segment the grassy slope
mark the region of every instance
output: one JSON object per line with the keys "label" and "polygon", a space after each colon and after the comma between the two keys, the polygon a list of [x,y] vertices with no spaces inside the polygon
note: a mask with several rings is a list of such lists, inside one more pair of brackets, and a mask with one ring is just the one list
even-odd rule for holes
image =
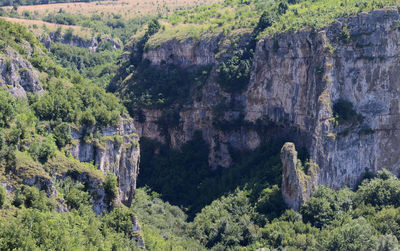
{"label": "grassy slope", "polygon": [[[174,10],[189,7],[219,2],[222,0],[128,0],[130,1],[122,0],[118,0],[114,1],[105,1],[84,3],[86,2],[72,3],[46,4],[29,6],[22,6],[18,7],[18,13],[21,14],[26,11],[33,12],[37,12],[39,16],[44,16],[51,13],[58,13],[60,9],[63,9],[69,13],[74,14],[81,14],[90,16],[96,14],[105,17],[111,17],[114,15],[120,15],[124,18],[132,18],[142,16],[153,15],[159,13],[167,14]],[[8,10],[13,7],[2,7]]]}
{"label": "grassy slope", "polygon": [[[275,13],[279,6],[272,1],[265,0],[243,1],[247,4],[243,4],[238,0],[225,0],[224,2],[206,6],[200,6],[193,9],[176,12],[167,19],[163,21],[165,28],[151,38],[148,43],[148,46],[153,47],[159,45],[169,39],[182,39],[182,37],[192,37],[197,38],[220,33],[229,34],[238,29],[251,29],[256,25],[263,11],[270,13]],[[340,17],[344,17],[353,15],[357,13],[390,6],[395,6],[400,4],[400,0],[366,0],[361,2],[357,0],[304,0],[297,4],[291,4],[285,14],[276,19],[272,26],[268,28],[264,31],[263,35],[272,35],[278,32],[293,31],[306,28],[310,28],[319,29],[333,22]]]}

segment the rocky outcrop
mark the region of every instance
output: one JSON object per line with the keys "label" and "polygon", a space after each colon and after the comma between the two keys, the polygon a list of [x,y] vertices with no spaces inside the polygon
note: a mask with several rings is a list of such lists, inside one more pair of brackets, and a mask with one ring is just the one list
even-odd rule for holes
{"label": "rocky outcrop", "polygon": [[136,241],[137,245],[138,248],[146,250],[145,244],[143,236],[143,232],[138,219],[136,216],[131,216],[132,228],[132,235],[131,235],[133,240]]}
{"label": "rocky outcrop", "polygon": [[131,119],[123,119],[118,126],[114,127],[100,129],[102,135],[98,141],[85,142],[83,139],[84,134],[95,132],[95,128],[89,130],[87,129],[81,128],[81,130],[74,131],[72,135],[74,139],[79,141],[71,148],[71,154],[77,159],[82,162],[88,162],[92,163],[105,174],[110,172],[116,175],[118,182],[119,192],[117,197],[117,201],[120,201],[126,205],[130,206],[136,189],[136,181],[139,169],[138,166],[140,153],[138,141],[139,139],[132,121]]}
{"label": "rocky outcrop", "polygon": [[307,171],[310,175],[305,174],[303,168],[305,168],[297,157],[297,152],[294,144],[289,142],[284,144],[281,151],[281,159],[283,168],[282,183],[282,188],[281,188],[284,201],[291,208],[295,210],[299,210],[301,205],[305,202],[310,198],[313,191],[316,187],[318,177],[317,176],[319,170],[317,165],[313,165],[309,166]]}
{"label": "rocky outcrop", "polygon": [[219,37],[213,37],[207,40],[203,40],[197,41],[191,38],[183,41],[171,40],[155,48],[146,50],[143,55],[143,59],[146,59],[156,65],[165,64],[171,64],[178,65],[182,67],[199,66],[209,65],[217,63],[215,56],[215,51],[219,49],[219,44],[221,39],[220,35]]}
{"label": "rocky outcrop", "polygon": [[[179,126],[168,129],[168,133],[161,134],[157,123],[161,110],[144,110],[145,121],[135,122],[140,135],[171,143],[172,147],[178,147],[191,138],[194,131],[201,130],[204,139],[210,144],[209,162],[213,166],[230,166],[231,160],[228,149],[235,149],[240,151],[251,150],[270,137],[284,135],[298,146],[306,146],[310,155],[310,162],[315,163],[319,168],[315,174],[315,184],[338,188],[345,186],[354,187],[368,170],[372,173],[384,168],[400,175],[400,156],[397,146],[400,141],[400,131],[397,127],[400,115],[399,100],[400,82],[398,78],[400,71],[400,48],[399,11],[396,7],[339,19],[334,23],[318,31],[304,30],[279,34],[264,39],[258,42],[253,61],[250,82],[246,90],[239,94],[229,94],[223,91],[216,81],[217,67],[222,60],[231,56],[226,50],[227,38],[209,39],[210,51],[201,42],[190,40],[182,42],[170,41],[146,52],[143,57],[155,65],[170,63],[187,68],[208,64],[212,64],[212,71],[207,81],[191,104],[185,105],[179,110]],[[333,106],[341,100],[351,103],[358,119],[343,120],[334,117]],[[289,186],[284,188],[287,199],[295,208],[307,199],[301,190],[294,190]],[[289,165],[286,169],[288,175],[296,182],[300,182],[298,172]],[[215,113],[218,104],[225,104],[228,108],[221,113]],[[224,122],[222,126],[218,126],[220,122]]]}
{"label": "rocky outcrop", "polygon": [[[35,92],[41,94],[43,93],[42,85],[41,85],[38,72],[34,69],[31,63],[10,47],[5,49],[5,53],[0,55],[0,87],[4,89],[8,89],[12,95],[19,97],[26,97],[26,92]],[[31,53],[32,49],[28,43],[26,43],[27,54]]]}
{"label": "rocky outcrop", "polygon": [[99,48],[101,48],[105,46],[109,46],[113,49],[122,49],[122,42],[111,38],[107,36],[103,35],[98,37],[94,37],[87,39],[81,37],[77,35],[66,35],[66,33],[52,32],[47,33],[49,34],[41,34],[40,40],[45,46],[49,50],[50,50],[52,43],[59,43],[66,44],[78,47],[85,48],[92,52],[97,52]]}

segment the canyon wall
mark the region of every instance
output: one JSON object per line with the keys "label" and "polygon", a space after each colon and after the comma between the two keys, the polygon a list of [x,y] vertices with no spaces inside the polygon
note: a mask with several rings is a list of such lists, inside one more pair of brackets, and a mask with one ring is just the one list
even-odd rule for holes
{"label": "canyon wall", "polygon": [[[200,130],[204,138],[210,145],[209,165],[228,167],[232,162],[229,149],[244,151],[252,150],[272,136],[280,136],[294,142],[296,146],[304,146],[308,148],[310,161],[319,167],[313,175],[312,183],[316,186],[308,186],[307,190],[313,190],[318,185],[326,185],[333,188],[356,185],[367,171],[373,172],[385,168],[396,174],[400,174],[400,162],[399,151],[396,147],[400,141],[400,134],[397,125],[400,114],[398,97],[400,89],[400,23],[399,10],[394,8],[363,13],[353,17],[340,19],[321,30],[306,30],[277,34],[273,37],[268,37],[258,42],[254,56],[250,80],[246,90],[241,93],[231,94],[224,92],[216,80],[218,64],[233,55],[228,52],[227,38],[219,37],[202,41],[191,39],[182,42],[170,41],[153,48],[149,48],[143,55],[155,67],[168,63],[189,69],[201,65],[211,65],[212,69],[207,81],[200,91],[199,98],[193,99],[192,103],[184,105],[179,111],[179,126],[168,129],[167,135],[161,134],[157,121],[162,114],[162,110],[150,109],[143,109],[145,121],[136,122],[139,135],[152,138],[162,142],[170,142],[171,146],[177,148],[192,137],[193,131]],[[346,121],[334,115],[333,106],[345,101],[355,118]],[[215,118],[215,107],[223,102],[230,105]],[[286,184],[294,184],[296,175],[289,175]],[[284,173],[290,166],[288,161],[283,161]],[[284,197],[288,195],[288,190],[283,186]],[[232,128],[228,126],[240,121],[239,125]],[[219,121],[225,121],[224,126],[217,126]],[[298,199],[291,206],[297,205]]]}

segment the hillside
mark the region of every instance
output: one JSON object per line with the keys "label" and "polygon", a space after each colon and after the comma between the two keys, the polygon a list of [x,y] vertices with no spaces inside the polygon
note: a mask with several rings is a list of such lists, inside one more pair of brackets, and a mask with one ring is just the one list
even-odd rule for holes
{"label": "hillside", "polygon": [[400,172],[397,145],[399,136],[398,121],[400,6],[399,0],[309,0],[139,1],[134,0],[61,3],[4,7],[0,13],[0,123],[0,250],[276,250],[399,250]]}

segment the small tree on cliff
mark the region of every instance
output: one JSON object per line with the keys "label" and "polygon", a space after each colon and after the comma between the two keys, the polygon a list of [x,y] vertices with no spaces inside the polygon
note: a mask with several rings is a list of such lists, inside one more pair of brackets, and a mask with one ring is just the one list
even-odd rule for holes
{"label": "small tree on cliff", "polygon": [[107,173],[104,183],[104,188],[106,196],[105,199],[106,204],[111,208],[113,206],[117,193],[117,186],[118,184],[117,179],[115,175],[109,172],[110,173]]}

